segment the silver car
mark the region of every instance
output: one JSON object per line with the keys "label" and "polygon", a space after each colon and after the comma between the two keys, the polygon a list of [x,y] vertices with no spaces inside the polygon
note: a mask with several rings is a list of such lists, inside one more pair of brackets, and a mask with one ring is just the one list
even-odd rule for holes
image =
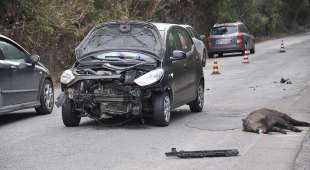
{"label": "silver car", "polygon": [[188,31],[192,38],[196,48],[197,48],[197,50],[201,58],[201,62],[203,67],[205,67],[206,63],[207,53],[208,55],[207,49],[203,41],[205,39],[205,35],[200,35],[199,37],[199,35],[193,27],[189,25],[179,25],[183,27]]}
{"label": "silver car", "polygon": [[250,50],[251,53],[255,53],[255,39],[253,35],[249,33],[249,32],[246,26],[241,22],[234,22],[236,23],[231,23],[215,24],[211,30],[208,39],[208,53],[209,57],[213,57],[214,54],[218,54],[221,55],[224,53],[228,53],[239,52],[244,53],[245,50]]}
{"label": "silver car", "polygon": [[18,44],[12,40],[0,34],[0,114],[6,114],[13,111],[29,108],[35,108],[38,113],[43,114],[48,114],[52,112],[54,103],[54,92],[53,85],[51,77],[47,68],[42,65],[39,61],[40,57],[36,55],[32,55],[28,52],[22,47]]}

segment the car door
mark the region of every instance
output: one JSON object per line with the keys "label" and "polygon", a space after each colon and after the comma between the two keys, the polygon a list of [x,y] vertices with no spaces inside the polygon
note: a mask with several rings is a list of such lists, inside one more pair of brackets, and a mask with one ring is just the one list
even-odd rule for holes
{"label": "car door", "polygon": [[186,85],[184,82],[186,81],[187,73],[186,71],[187,67],[186,63],[186,59],[174,61],[169,60],[171,59],[169,58],[173,56],[173,51],[176,50],[180,50],[181,48],[180,41],[177,33],[175,27],[173,27],[167,32],[166,43],[166,54],[167,66],[167,70],[168,74],[172,80],[170,84],[172,89],[174,98],[173,103],[174,107],[176,107],[184,104],[184,98],[185,94],[184,93],[184,89],[186,89]]}
{"label": "car door", "polygon": [[184,29],[180,28],[176,29],[177,34],[180,41],[180,47],[177,49],[186,53],[186,59],[183,60],[184,64],[183,73],[184,78],[185,76],[185,80],[181,83],[185,86],[182,90],[182,96],[184,100],[186,103],[191,101],[195,98],[197,82],[197,74],[196,70],[197,70],[196,66],[200,66],[200,58],[195,48],[193,41],[190,36],[188,32]]}
{"label": "car door", "polygon": [[37,101],[39,89],[39,79],[40,81],[39,71],[31,64],[26,62],[29,58],[29,54],[22,49],[15,45],[14,43],[6,41],[0,42],[0,47],[4,55],[6,61],[10,64],[10,68],[12,69],[11,84],[11,88],[8,92],[10,103],[13,105],[29,103]]}
{"label": "car door", "polygon": [[6,62],[4,56],[0,48],[0,109],[6,106],[9,106],[10,104],[10,102],[9,97],[7,92],[10,90],[11,86],[12,69],[10,68],[9,63]]}

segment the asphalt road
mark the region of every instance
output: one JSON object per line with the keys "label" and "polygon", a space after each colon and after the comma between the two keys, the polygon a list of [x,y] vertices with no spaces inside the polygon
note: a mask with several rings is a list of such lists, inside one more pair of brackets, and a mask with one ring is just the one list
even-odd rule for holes
{"label": "asphalt road", "polygon": [[[175,170],[187,170],[194,169],[209,170],[234,169],[283,170],[296,168],[305,169],[310,169],[309,160],[310,151],[309,128],[304,128],[302,133],[290,132],[286,135],[275,133],[267,135],[259,135],[252,133],[246,133],[241,130],[241,119],[253,110],[264,107],[275,109],[288,113],[294,118],[310,122],[310,33],[283,38],[287,52],[279,53],[281,39],[270,40],[256,45],[256,54],[249,56],[250,64],[242,64],[242,56],[220,58],[220,75],[211,75],[211,61],[209,59],[205,74],[206,78],[205,110],[200,113],[190,113],[187,106],[182,107],[173,112],[171,125],[167,127],[155,127],[148,120],[144,126],[137,120],[120,127],[105,127],[90,119],[84,118],[79,127],[67,128],[62,124],[60,109],[56,108],[51,115],[37,116],[32,109],[11,115],[0,116],[0,169],[35,170],[55,169],[76,170],[94,169],[147,170],[154,169]],[[166,158],[164,154],[173,147],[185,150],[230,149],[239,149],[240,155],[236,157],[224,158],[183,159],[171,158]],[[279,84],[281,77],[290,79],[293,84]]]}

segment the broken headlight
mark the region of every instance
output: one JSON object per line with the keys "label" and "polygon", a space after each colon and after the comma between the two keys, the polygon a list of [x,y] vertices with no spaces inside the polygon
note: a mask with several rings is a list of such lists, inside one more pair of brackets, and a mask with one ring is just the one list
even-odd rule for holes
{"label": "broken headlight", "polygon": [[164,73],[164,70],[162,69],[156,69],[154,70],[153,70],[141,76],[134,80],[134,82],[140,86],[145,86],[150,85],[160,80],[162,77]]}
{"label": "broken headlight", "polygon": [[68,84],[72,81],[73,81],[75,77],[72,71],[70,70],[65,70],[62,74],[60,80],[61,83],[64,84]]}

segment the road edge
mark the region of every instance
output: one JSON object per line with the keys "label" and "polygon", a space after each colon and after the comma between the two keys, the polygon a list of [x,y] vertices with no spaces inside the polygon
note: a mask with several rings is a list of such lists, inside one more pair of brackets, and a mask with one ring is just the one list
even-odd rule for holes
{"label": "road edge", "polygon": [[294,170],[310,170],[310,130],[308,129],[306,134],[305,135],[298,152],[294,161]]}

